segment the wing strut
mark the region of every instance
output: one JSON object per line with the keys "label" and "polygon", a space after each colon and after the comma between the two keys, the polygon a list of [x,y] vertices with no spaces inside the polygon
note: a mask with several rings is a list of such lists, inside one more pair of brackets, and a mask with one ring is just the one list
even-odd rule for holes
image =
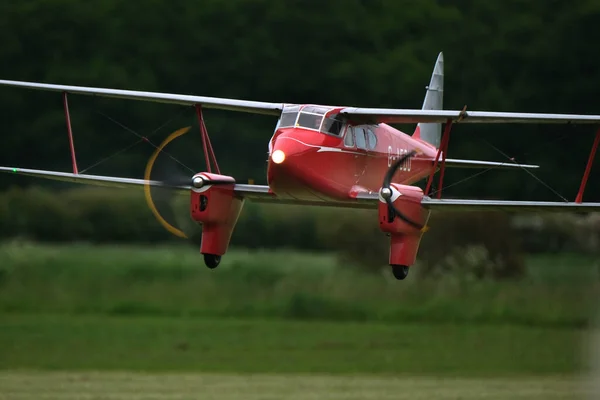
{"label": "wing strut", "polygon": [[436,156],[435,160],[434,165],[429,176],[425,191],[425,195],[428,196],[430,192],[431,186],[433,181],[433,177],[437,169],[439,161],[440,154],[443,153],[441,165],[437,196],[438,199],[441,198],[442,187],[445,169],[446,158],[448,146],[450,132],[453,124],[452,119],[448,119],[446,123],[442,138],[441,143]]}
{"label": "wing strut", "polygon": [[75,152],[73,137],[71,122],[68,104],[67,96],[67,92],[62,91],[64,109],[67,127],[67,130],[69,139],[72,162],[73,173],[78,175],[78,170]]}
{"label": "wing strut", "polygon": [[583,196],[585,189],[591,170],[595,157],[596,152],[598,147],[600,143],[600,128],[596,131],[596,136],[589,156],[584,175],[582,179],[580,188],[575,201],[577,203],[582,203],[583,199]]}
{"label": "wing strut", "polygon": [[200,104],[196,104],[195,107],[200,129],[202,138],[204,155],[205,155],[205,160],[207,167],[207,172],[212,173],[211,163],[210,160],[214,163],[215,169],[217,174],[220,174],[220,170],[214,152],[204,121],[202,107]]}

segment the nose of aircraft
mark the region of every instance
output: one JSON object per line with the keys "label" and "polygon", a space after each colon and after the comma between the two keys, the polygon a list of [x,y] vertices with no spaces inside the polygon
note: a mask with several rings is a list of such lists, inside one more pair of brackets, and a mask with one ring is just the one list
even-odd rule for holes
{"label": "nose of aircraft", "polygon": [[307,138],[299,137],[293,129],[287,129],[278,133],[274,139],[268,163],[268,180],[271,185],[277,181],[280,183],[291,178],[297,178],[303,175],[301,165],[302,156],[310,152],[314,148],[307,142]]}
{"label": "nose of aircraft", "polygon": [[285,130],[279,133],[274,139],[271,153],[269,159],[269,163],[271,164],[283,166],[289,166],[294,164],[299,156],[309,151],[314,146],[312,146],[306,142],[306,138],[298,137],[292,128],[291,130]]}

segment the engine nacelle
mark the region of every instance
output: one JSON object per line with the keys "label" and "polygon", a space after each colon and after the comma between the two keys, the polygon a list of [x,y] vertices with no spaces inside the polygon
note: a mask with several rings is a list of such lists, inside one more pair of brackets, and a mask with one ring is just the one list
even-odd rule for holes
{"label": "engine nacelle", "polygon": [[244,200],[236,196],[234,191],[235,181],[232,177],[204,172],[196,175],[192,179],[193,184],[190,208],[192,220],[202,224],[201,253],[221,256],[227,251],[229,243],[243,205]]}
{"label": "engine nacelle", "polygon": [[400,214],[397,214],[388,204],[380,192],[379,199],[379,224],[382,231],[390,234],[391,238],[389,264],[395,266],[411,266],[415,262],[421,238],[428,219],[430,212],[420,205],[424,195],[420,187],[396,184],[390,184],[390,201]]}

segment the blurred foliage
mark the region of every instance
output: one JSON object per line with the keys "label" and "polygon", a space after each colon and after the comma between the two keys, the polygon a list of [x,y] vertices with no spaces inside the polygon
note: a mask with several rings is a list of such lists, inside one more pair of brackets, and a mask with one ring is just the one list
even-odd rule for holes
{"label": "blurred foliage", "polygon": [[[593,254],[600,254],[600,236],[598,216],[550,215],[540,219],[493,212],[451,212],[447,213],[433,213],[429,221],[430,230],[423,236],[418,255],[417,277],[458,277],[462,279],[501,279],[522,277],[524,273],[523,252],[545,252],[566,251]],[[197,246],[197,242],[186,241],[173,236],[162,227],[152,214],[145,201],[143,191],[134,189],[84,188],[54,192],[34,187],[27,189],[15,188],[0,194],[0,239],[17,238],[45,242],[136,243],[143,244],[169,242]],[[246,202],[233,235],[231,246],[252,249],[285,248],[315,252],[334,251],[341,265],[377,273],[388,265],[389,237],[380,231],[375,211],[278,205],[266,205]],[[190,232],[201,237],[201,227],[188,218],[188,196],[180,196],[171,203],[171,210],[176,217],[174,223],[185,232]]]}
{"label": "blurred foliage", "polygon": [[[380,107],[420,108],[437,52],[445,51],[445,108],[481,110],[577,113],[597,113],[600,108],[595,82],[600,81],[599,56],[591,44],[600,41],[600,33],[593,27],[600,14],[600,3],[594,0],[533,2],[524,0],[457,1],[335,0],[326,2],[254,0],[205,1],[200,4],[182,0],[148,1],[140,8],[138,3],[117,1],[34,0],[0,3],[0,78],[283,102],[302,102]],[[132,130],[157,142],[178,127],[197,124],[193,109],[168,105],[71,95],[69,101],[80,169],[100,174],[139,177],[153,148],[127,130]],[[592,140],[588,127],[506,126],[459,126],[453,131],[449,154],[457,158],[506,160],[497,149],[522,162],[538,163],[544,167],[534,172],[570,199],[576,194],[584,160]],[[70,157],[60,94],[1,87],[0,100],[3,140],[0,150],[0,164],[70,171]],[[275,125],[274,118],[207,109],[206,120],[222,170],[242,181],[248,178],[264,181],[267,143]],[[446,190],[447,195],[495,197],[517,199],[557,199],[545,186],[521,172],[494,171]],[[187,135],[189,143],[173,154],[193,170],[203,170],[200,136]],[[472,170],[455,170],[448,172],[448,184],[472,175]],[[13,177],[3,177],[0,186],[25,183]],[[600,198],[600,186],[589,185],[589,198]],[[95,165],[125,147],[126,151]]]}
{"label": "blurred foliage", "polygon": [[521,215],[513,221],[513,226],[518,233],[524,250],[531,253],[579,253],[600,255],[600,213],[582,214],[571,213],[573,214],[555,214],[543,216],[537,215]]}
{"label": "blurred foliage", "polygon": [[[448,213],[433,213],[427,225],[431,228],[423,235],[417,259],[420,267],[415,269],[420,276],[432,276],[461,275],[465,278],[487,279],[517,278],[523,276],[524,266],[518,239],[510,223],[510,215],[501,213],[487,212],[452,212]],[[328,225],[326,237],[331,239],[329,247],[337,250],[343,263],[356,264],[364,269],[376,271],[383,265],[388,265],[389,247],[389,238],[382,234],[379,228],[377,219],[373,217],[373,213],[362,211],[354,212],[342,215],[337,224]]]}
{"label": "blurred foliage", "polygon": [[[352,321],[374,321],[405,324],[409,322],[450,323],[486,323],[543,326],[584,327],[596,311],[600,276],[600,265],[596,259],[579,255],[548,256],[527,256],[525,276],[519,281],[473,280],[466,274],[435,276],[425,279],[408,279],[398,283],[388,268],[375,275],[337,264],[335,255],[287,250],[252,250],[232,248],[216,271],[206,268],[198,251],[189,247],[173,245],[138,246],[134,245],[42,244],[19,240],[0,243],[0,313],[95,314],[128,316],[231,317]],[[487,256],[484,252],[471,250],[469,256],[476,262]],[[417,265],[414,272],[418,274],[422,265]]]}

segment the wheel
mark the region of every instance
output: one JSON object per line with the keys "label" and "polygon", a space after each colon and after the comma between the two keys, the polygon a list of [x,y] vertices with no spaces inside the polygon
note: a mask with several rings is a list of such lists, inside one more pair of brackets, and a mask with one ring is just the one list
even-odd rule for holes
{"label": "wheel", "polygon": [[221,256],[219,255],[208,254],[204,254],[204,261],[207,267],[211,269],[212,269],[216,268],[219,264],[221,260]]}
{"label": "wheel", "polygon": [[409,267],[408,266],[400,265],[392,265],[392,270],[394,277],[398,280],[404,280],[407,276],[409,271]]}

